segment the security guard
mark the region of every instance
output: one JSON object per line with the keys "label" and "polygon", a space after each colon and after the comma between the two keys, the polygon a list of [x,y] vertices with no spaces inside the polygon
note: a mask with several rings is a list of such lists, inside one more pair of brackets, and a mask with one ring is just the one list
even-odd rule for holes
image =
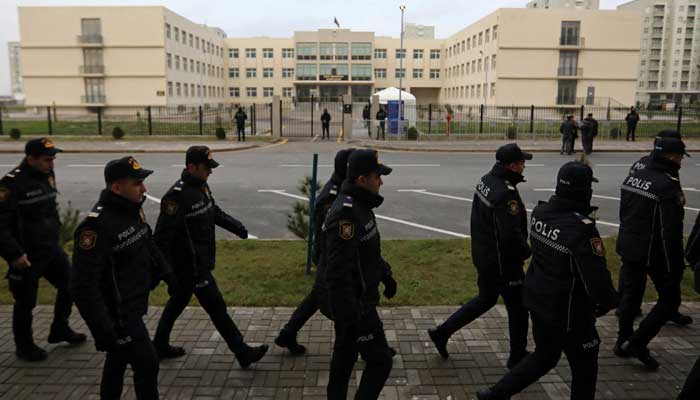
{"label": "security guard", "polygon": [[68,319],[71,313],[72,303],[68,290],[70,266],[66,253],[59,244],[60,222],[56,201],[57,193],[54,170],[54,162],[57,153],[61,152],[50,139],[41,138],[28,141],[25,146],[25,157],[19,166],[0,179],[0,255],[9,265],[7,276],[10,290],[15,300],[12,325],[17,357],[29,361],[40,361],[47,358],[47,353],[34,343],[32,332],[32,312],[36,304],[39,278],[43,277],[57,289],[53,321],[48,339],[49,343],[67,342],[71,344],[83,343],[86,339],[85,335],[74,332],[68,325]]}
{"label": "security guard", "polygon": [[600,339],[595,326],[596,318],[605,314],[615,307],[616,295],[606,263],[604,246],[597,230],[595,220],[589,216],[596,208],[590,205],[592,194],[592,182],[597,182],[589,166],[577,161],[565,163],[558,173],[556,191],[548,202],[542,202],[532,211],[530,240],[532,247],[532,258],[524,283],[524,302],[532,317],[535,351],[524,359],[491,388],[479,391],[477,398],[481,400],[496,400],[509,399],[536,381],[557,365],[562,353],[566,355],[570,365],[572,376],[571,399],[594,399],[598,365],[597,361]]}
{"label": "security guard", "polygon": [[169,291],[175,285],[169,265],[154,243],[150,227],[146,222],[142,207],[146,190],[143,180],[154,171],[144,169],[132,156],[110,161],[106,166],[104,173],[107,188],[103,190],[96,205],[78,227],[75,234],[73,260],[74,269],[71,278],[71,291],[81,315],[86,322],[94,338],[97,350],[107,352],[103,372],[100,393],[102,399],[119,399],[122,393],[124,374],[129,363],[134,373],[134,388],[138,399],[158,399],[157,381],[159,368],[157,356],[142,318],[147,312],[149,292],[163,279],[169,283]]}
{"label": "security guard", "polygon": [[185,354],[183,347],[174,347],[169,344],[170,335],[175,321],[189,303],[194,294],[237,359],[242,368],[246,368],[263,357],[267,350],[267,346],[251,347],[244,342],[243,336],[229,315],[222,295],[212,274],[215,265],[216,251],[215,227],[219,226],[246,240],[248,233],[243,224],[223,211],[216,205],[207,182],[212,170],[219,166],[206,146],[191,146],[186,153],[185,167],[180,178],[168,191],[162,199],[160,212],[155,231],[155,240],[165,256],[170,262],[180,284],[177,291],[173,292],[164,309],[154,339],[154,345],[161,359],[178,357]]}
{"label": "security guard", "polygon": [[[621,294],[618,338],[613,352],[620,357],[636,357],[650,370],[658,369],[658,363],[650,354],[647,345],[657,334],[665,322],[677,312],[681,300],[680,285],[685,265],[683,258],[683,225],[685,198],[680,184],[679,173],[683,156],[687,155],[684,143],[676,138],[660,138],[655,141],[655,148],[646,167],[625,178],[621,187],[620,224],[616,250],[622,259],[621,274],[625,283]],[[647,276],[651,277],[659,295],[657,303],[639,326],[638,330],[633,332],[634,315],[641,305]]]}
{"label": "security guard", "polygon": [[[669,319],[669,321],[681,326],[689,325],[693,323],[692,317],[682,314],[677,309]],[[630,169],[630,176],[635,174],[636,172],[645,168],[652,160],[651,155],[644,155],[641,159],[634,163]],[[665,138],[672,138],[681,139],[681,136],[679,132],[674,130],[664,130],[659,132],[658,132],[655,138],[655,143],[658,139]],[[618,290],[623,293],[625,284],[624,275],[620,274],[619,279]],[[640,308],[634,316],[639,316],[643,314]],[[619,309],[615,312],[618,317],[620,316],[620,311]],[[641,288],[643,291],[645,288]]]}
{"label": "security guard", "polygon": [[482,177],[476,188],[471,213],[472,254],[478,274],[479,295],[464,305],[441,325],[429,331],[429,335],[441,356],[446,359],[449,355],[446,346],[450,336],[492,308],[497,302],[499,295],[504,298],[509,320],[510,346],[510,356],[507,362],[508,368],[511,368],[527,355],[528,314],[522,303],[523,263],[531,255],[527,241],[527,214],[516,185],[525,181],[523,175],[526,160],[532,160],[532,155],[521,150],[516,143],[501,146],[496,153],[497,162],[489,173]]}
{"label": "security guard", "polygon": [[351,148],[338,151],[334,160],[334,171],[331,177],[321,190],[315,204],[314,213],[314,236],[312,260],[317,267],[316,278],[312,290],[297,307],[287,323],[274,341],[278,346],[289,349],[291,353],[297,355],[305,353],[306,349],[303,345],[298,344],[296,336],[298,332],[304,325],[319,309],[319,302],[320,296],[325,296],[325,274],[323,270],[324,266],[320,262],[323,242],[322,226],[328,210],[336,199],[342,183],[345,179],[348,156],[355,150]]}
{"label": "security guard", "polygon": [[[688,262],[695,273],[696,292],[700,292],[700,288],[698,288],[698,283],[700,276],[700,216],[699,214],[687,242],[685,255]],[[687,378],[684,386],[677,400],[694,400],[700,398],[700,357],[691,370]]]}
{"label": "security guard", "polygon": [[[358,150],[352,152],[348,160],[347,178],[341,186],[341,192],[330,208],[323,227],[326,243],[322,263],[326,262],[326,280],[328,291],[329,314],[334,321],[335,341],[327,390],[328,400],[346,399],[349,380],[359,352],[367,363],[354,399],[377,399],[392,368],[392,353],[386,342],[382,323],[376,308],[379,302],[378,284],[391,274],[391,267],[381,256],[380,237],[373,209],[381,205],[384,199],[379,194],[383,175],[388,175],[393,170],[380,162],[376,150]],[[390,289],[395,293],[396,288],[385,287],[385,296]]]}

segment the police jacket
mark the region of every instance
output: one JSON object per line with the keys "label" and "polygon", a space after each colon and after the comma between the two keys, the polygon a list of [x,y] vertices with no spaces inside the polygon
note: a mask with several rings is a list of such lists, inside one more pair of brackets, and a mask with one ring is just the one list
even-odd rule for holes
{"label": "police jacket", "polygon": [[641,158],[637,161],[630,167],[630,171],[629,174],[632,175],[636,173],[636,172],[645,168],[652,161],[652,157],[650,155],[646,155]]}
{"label": "police jacket", "polygon": [[329,113],[325,112],[321,115],[321,120],[323,124],[329,124],[331,120],[331,116]]}
{"label": "police jacket", "polygon": [[661,268],[669,272],[675,269],[684,267],[683,253],[683,223],[685,199],[678,175],[679,166],[668,160],[652,153],[652,157],[644,168],[625,178],[621,187],[620,225],[617,243],[617,253],[626,261]]}
{"label": "police jacket", "polygon": [[523,300],[524,304],[531,312],[548,321],[554,326],[570,329],[573,318],[584,318],[593,319],[596,315],[601,316],[616,306],[617,297],[606,263],[604,246],[596,227],[595,221],[587,215],[596,209],[584,204],[554,195],[548,202],[542,202],[532,211],[530,240],[532,247],[532,258],[524,281]]}
{"label": "police jacket", "polygon": [[234,114],[234,118],[238,127],[243,127],[247,118],[247,116],[245,112],[241,111],[237,111],[235,115]]}
{"label": "police jacket", "polygon": [[161,209],[155,229],[155,239],[162,252],[170,262],[180,281],[184,278],[190,279],[215,268],[216,257],[216,246],[215,227],[219,226],[243,238],[247,238],[247,231],[243,224],[220,209],[216,204],[206,181],[202,180],[191,175],[185,170],[178,181],[170,188],[161,200]]}
{"label": "police jacket", "polygon": [[631,112],[626,115],[625,119],[628,125],[632,126],[636,126],[638,122],[640,119],[639,114],[635,112]]}
{"label": "police jacket", "polygon": [[[313,245],[312,260],[317,267],[319,267],[323,247],[325,246],[322,227],[328,211],[338,195],[342,181],[335,172],[322,188],[316,200],[314,211],[314,240]],[[316,273],[318,277],[320,274]]]}
{"label": "police jacket", "polygon": [[690,235],[687,242],[685,255],[687,260],[691,267],[695,270],[700,270],[700,215],[698,215]]}
{"label": "police jacket", "polygon": [[576,137],[577,133],[578,127],[575,121],[571,121],[567,120],[562,123],[560,127],[560,133],[567,137]]}
{"label": "police jacket", "polygon": [[581,129],[582,134],[587,135],[594,137],[598,135],[598,122],[593,118],[588,117],[584,119],[583,118]]}
{"label": "police jacket", "polygon": [[472,241],[472,254],[475,265],[480,275],[486,278],[496,279],[500,278],[508,282],[514,282],[521,281],[523,276],[522,264],[530,255],[530,249],[527,242],[527,221],[526,210],[515,185],[524,181],[523,176],[496,164],[489,173],[483,176],[477,186],[473,201],[470,220]]}
{"label": "police jacket", "polygon": [[376,119],[382,121],[386,120],[387,115],[385,111],[380,109],[376,114]]}
{"label": "police jacket", "polygon": [[10,263],[26,253],[32,263],[33,271],[39,271],[42,267],[40,262],[43,257],[58,245],[59,235],[61,224],[57,208],[57,192],[54,172],[44,174],[30,167],[25,160],[19,166],[3,177],[0,181],[0,256]]}
{"label": "police jacket", "polygon": [[140,204],[134,203],[107,190],[103,190],[97,203],[85,219],[79,224],[74,237],[73,269],[71,274],[70,287],[73,299],[94,338],[98,350],[109,350],[119,338],[124,337],[125,321],[146,314],[149,292],[163,279],[171,283],[171,269],[153,241],[151,230],[146,221]]}
{"label": "police jacket", "polygon": [[337,321],[353,322],[362,316],[366,310],[379,304],[378,284],[391,274],[391,267],[381,256],[380,237],[373,209],[382,204],[383,197],[358,187],[346,180],[342,185],[341,192],[330,208],[323,227],[326,246],[324,254],[326,265],[326,283],[328,290],[328,301],[332,318]]}

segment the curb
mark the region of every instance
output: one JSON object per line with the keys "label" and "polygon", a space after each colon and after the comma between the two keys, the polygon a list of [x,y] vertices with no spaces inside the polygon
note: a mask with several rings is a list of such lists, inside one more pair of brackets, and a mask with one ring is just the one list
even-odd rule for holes
{"label": "curb", "polygon": [[[397,147],[384,145],[378,145],[349,141],[348,144],[356,144],[360,147],[368,148],[376,150],[381,150],[403,152],[414,152],[437,153],[492,153],[496,151],[496,149],[458,149],[436,148]],[[604,149],[600,150],[594,150],[594,153],[647,153],[652,150],[630,149]],[[523,147],[522,150],[535,153],[560,153],[559,149],[535,149]],[[581,153],[581,150],[577,150],[577,154]]]}

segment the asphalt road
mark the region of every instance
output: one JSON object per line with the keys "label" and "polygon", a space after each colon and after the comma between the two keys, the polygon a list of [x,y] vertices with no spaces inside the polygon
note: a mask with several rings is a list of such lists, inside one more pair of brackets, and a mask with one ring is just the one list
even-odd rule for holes
{"label": "asphalt road", "polygon": [[[382,162],[394,168],[394,172],[385,178],[381,193],[385,198],[384,204],[376,210],[383,238],[454,238],[469,235],[469,212],[475,186],[481,176],[491,168],[495,158],[492,154],[380,152]],[[214,156],[222,165],[210,178],[210,186],[220,207],[244,223],[252,235],[262,239],[295,239],[286,227],[286,220],[299,193],[295,186],[306,175],[310,175],[313,153],[319,153],[319,180],[325,182],[331,174],[334,154],[343,146],[334,143],[301,141],[260,149],[228,153],[219,153]],[[121,154],[67,154],[58,156],[56,172],[61,204],[71,203],[85,214],[90,210],[104,185],[103,165]],[[591,156],[594,172],[601,182],[594,187],[594,204],[598,206],[599,229],[602,235],[614,235],[617,231],[619,200],[619,186],[632,163],[641,157],[643,153],[602,153]],[[185,154],[140,154],[135,156],[145,168],[157,171],[147,181],[149,199],[145,205],[148,222],[155,224],[159,209],[156,202],[179,177]],[[518,186],[527,208],[531,209],[540,200],[546,200],[552,193],[558,168],[572,157],[549,153],[537,153],[525,171],[527,181]],[[686,159],[681,174],[687,200],[686,219],[686,233],[690,230],[700,208],[700,160]],[[7,172],[20,161],[20,155],[1,154],[0,171]],[[232,238],[231,234],[221,231],[220,237]]]}

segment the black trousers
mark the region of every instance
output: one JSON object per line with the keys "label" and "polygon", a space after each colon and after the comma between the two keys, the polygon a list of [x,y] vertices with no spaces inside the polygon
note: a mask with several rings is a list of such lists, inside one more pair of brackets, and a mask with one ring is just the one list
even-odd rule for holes
{"label": "black trousers", "polygon": [[322,123],[322,139],[327,138],[329,138],[330,140],[329,129],[329,124]]}
{"label": "black trousers", "polygon": [[563,134],[565,135],[562,135],[562,150],[560,150],[564,153],[569,154],[573,153],[574,149],[574,142],[575,138],[572,136],[567,134]]}
{"label": "black trousers", "polygon": [[[639,348],[646,347],[670,318],[677,313],[681,300],[680,284],[682,279],[683,270],[668,272],[662,263],[648,268],[643,264],[623,260],[620,272],[622,284],[620,303],[618,307],[620,316],[618,322],[619,326],[618,337],[623,340],[629,340],[634,347]],[[641,322],[637,330],[633,332],[634,319],[641,305],[647,281],[647,275],[652,279],[659,296],[656,304]]]}
{"label": "black trousers", "polygon": [[237,126],[237,140],[240,141],[245,141],[245,127],[243,126]]}
{"label": "black trousers", "polygon": [[38,288],[40,276],[44,278],[57,289],[56,299],[54,306],[54,317],[51,330],[60,330],[68,327],[68,319],[71,313],[72,301],[68,289],[70,270],[70,265],[67,255],[57,243],[48,252],[41,256],[33,257],[29,253],[29,259],[33,266],[27,269],[21,269],[10,268],[7,274],[9,289],[14,297],[13,318],[12,325],[14,338],[17,349],[26,349],[34,343],[32,325],[33,316],[32,314],[37,302]]}
{"label": "black trousers", "polygon": [[686,380],[684,387],[679,395],[678,400],[694,400],[700,398],[700,359],[699,357],[691,370]]}
{"label": "black trousers", "polygon": [[585,154],[591,154],[593,150],[593,136],[590,134],[582,134],[582,146],[584,150]]}
{"label": "black trousers", "polygon": [[[189,303],[193,294],[196,296],[202,308],[206,311],[217,330],[226,342],[230,350],[235,354],[240,354],[248,348],[243,339],[242,335],[227,311],[225,302],[213,276],[209,271],[194,279],[194,285],[183,288],[177,293],[171,296],[164,309],[158,325],[154,339],[154,345],[166,347],[169,343],[170,335],[175,322]],[[178,282],[187,282],[183,279],[178,279]]]}
{"label": "black trousers", "polygon": [[499,296],[503,297],[508,315],[510,343],[510,355],[517,357],[522,355],[526,352],[529,321],[528,320],[528,311],[524,306],[522,300],[522,282],[511,286],[506,282],[498,282],[493,278],[485,278],[480,274],[478,280],[479,294],[454,313],[442,324],[437,328],[440,333],[449,337],[468,324],[475,320],[495,306]]}
{"label": "black trousers", "polygon": [[319,309],[319,296],[314,286],[311,291],[296,308],[292,314],[289,320],[283,329],[289,334],[296,335],[306,323]]}
{"label": "black trousers", "polygon": [[341,321],[334,321],[335,340],[327,389],[327,399],[332,400],[346,400],[349,380],[352,374],[354,365],[357,360],[358,353],[361,354],[366,363],[355,397],[356,400],[368,400],[377,399],[392,369],[392,355],[384,334],[383,325],[374,306],[363,317],[360,321],[348,324]]}
{"label": "black trousers", "polygon": [[141,317],[134,317],[127,320],[125,326],[120,329],[122,337],[130,336],[131,342],[123,345],[113,351],[107,352],[105,360],[100,391],[101,400],[120,400],[123,389],[124,374],[128,365],[132,367],[135,393],[138,400],[155,400],[159,399],[158,386],[158,379],[159,363],[157,355]]}
{"label": "black trousers", "polygon": [[631,137],[632,142],[633,141],[635,141],[635,136],[637,124],[627,124],[627,129],[626,140],[629,141]]}
{"label": "black trousers", "polygon": [[573,325],[571,330],[567,333],[565,327],[555,326],[533,313],[532,317],[533,327],[533,337],[536,345],[535,350],[503,377],[492,389],[497,398],[509,398],[534,383],[557,365],[563,352],[568,359],[572,375],[571,394],[571,400],[591,400],[595,398],[598,367],[598,356],[600,340],[593,317],[579,316],[572,316]]}
{"label": "black trousers", "polygon": [[385,122],[380,122],[379,126],[377,130],[377,140],[379,140],[379,134],[381,130],[381,136],[382,140],[385,140]]}

